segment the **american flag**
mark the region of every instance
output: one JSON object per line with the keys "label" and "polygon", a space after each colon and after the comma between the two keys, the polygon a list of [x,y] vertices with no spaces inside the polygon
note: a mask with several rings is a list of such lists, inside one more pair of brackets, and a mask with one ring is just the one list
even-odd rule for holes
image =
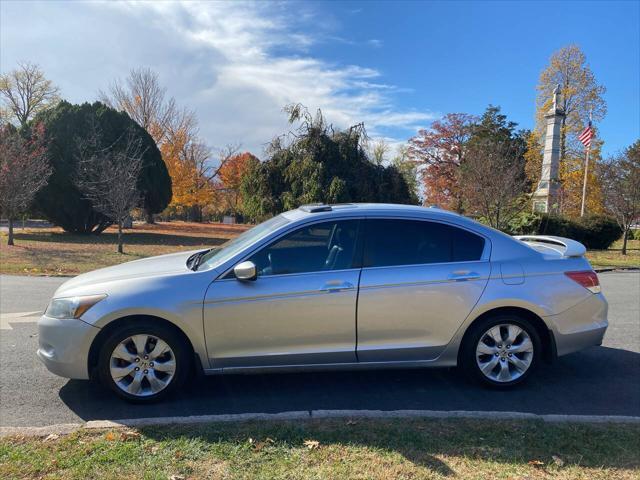
{"label": "american flag", "polygon": [[591,121],[589,121],[588,125],[582,132],[579,136],[578,138],[583,145],[587,148],[590,148],[592,139],[595,135],[595,133],[592,127]]}

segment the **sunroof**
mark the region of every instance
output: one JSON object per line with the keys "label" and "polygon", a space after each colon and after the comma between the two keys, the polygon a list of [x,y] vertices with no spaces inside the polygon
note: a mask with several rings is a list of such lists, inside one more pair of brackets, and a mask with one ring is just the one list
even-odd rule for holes
{"label": "sunroof", "polygon": [[329,205],[323,204],[311,204],[307,205],[303,205],[299,207],[299,209],[308,213],[313,213],[331,211],[332,209],[333,208]]}

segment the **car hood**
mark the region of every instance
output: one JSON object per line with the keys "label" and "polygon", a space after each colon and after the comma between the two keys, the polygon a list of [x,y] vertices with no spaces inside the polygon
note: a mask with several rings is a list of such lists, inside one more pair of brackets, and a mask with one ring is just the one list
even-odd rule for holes
{"label": "car hood", "polygon": [[[96,285],[122,280],[128,280],[149,277],[156,277],[188,272],[190,271],[186,264],[188,258],[196,252],[202,251],[202,249],[164,255],[147,258],[100,269],[83,274],[73,278],[63,284],[55,293],[55,297],[64,296],[65,292],[69,292],[77,287],[90,287]],[[106,293],[104,292],[93,292],[96,293]]]}

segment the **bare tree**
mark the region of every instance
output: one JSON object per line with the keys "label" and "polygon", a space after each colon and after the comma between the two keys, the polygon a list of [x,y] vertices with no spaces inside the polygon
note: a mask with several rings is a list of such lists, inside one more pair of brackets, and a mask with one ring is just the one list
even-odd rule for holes
{"label": "bare tree", "polygon": [[474,143],[469,147],[461,173],[461,185],[470,210],[483,217],[493,228],[502,229],[527,206],[526,190],[527,182],[522,166],[519,162],[520,154],[511,143],[488,139]]}
{"label": "bare tree", "polygon": [[113,144],[104,147],[100,130],[95,125],[90,128],[90,133],[86,138],[77,140],[78,154],[78,169],[75,178],[75,182],[79,189],[92,204],[94,209],[113,220],[118,226],[118,253],[123,253],[123,225],[133,208],[139,203],[140,195],[137,186],[137,181],[142,168],[144,151],[141,140],[131,131],[127,132]]}
{"label": "bare tree", "polygon": [[635,144],[628,148],[621,154],[604,163],[599,165],[599,175],[604,198],[605,209],[613,215],[624,233],[623,238],[622,254],[626,256],[628,236],[631,226],[640,219],[640,139]]}
{"label": "bare tree", "polygon": [[126,112],[130,117],[151,134],[156,144],[160,145],[165,139],[170,123],[174,122],[175,116],[179,113],[176,107],[174,98],[166,98],[166,88],[160,86],[158,74],[149,68],[137,68],[130,71],[129,75],[126,79],[114,81],[109,88],[108,92],[99,91],[100,100],[112,108]]}
{"label": "bare tree", "polygon": [[[149,68],[139,68],[131,70],[128,77],[123,80],[117,80],[112,83],[107,92],[99,91],[100,100],[112,108],[125,112],[149,133],[160,148],[163,143],[171,141],[169,137],[172,131],[175,131],[176,125],[187,123],[190,129],[195,126],[195,117],[192,111],[177,109],[174,98],[166,96],[166,89],[160,85],[157,73]],[[153,215],[149,210],[145,209],[146,220],[148,224],[154,222]]]}
{"label": "bare tree", "polygon": [[390,150],[390,145],[383,139],[385,138],[381,138],[374,142],[370,149],[369,155],[373,163],[377,165],[382,165],[385,161]]}
{"label": "bare tree", "polygon": [[43,125],[36,125],[30,133],[30,138],[26,139],[12,126],[8,124],[0,127],[0,212],[7,217],[9,226],[8,239],[8,245],[14,245],[14,235],[13,228],[15,219],[27,210],[35,195],[41,188],[45,186],[52,171],[47,159],[47,152]]}
{"label": "bare tree", "polygon": [[0,75],[0,93],[3,97],[6,112],[3,112],[3,117],[15,117],[21,127],[25,126],[30,119],[39,112],[59,102],[59,90],[50,80],[46,79],[43,72],[38,65],[27,62],[20,63],[18,68],[7,74]]}

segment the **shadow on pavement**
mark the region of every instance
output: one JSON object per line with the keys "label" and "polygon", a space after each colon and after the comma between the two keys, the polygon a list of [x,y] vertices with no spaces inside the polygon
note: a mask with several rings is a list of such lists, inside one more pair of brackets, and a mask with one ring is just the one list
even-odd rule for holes
{"label": "shadow on pavement", "polygon": [[62,401],[83,420],[247,413],[272,413],[290,411],[343,409],[384,410],[422,409],[429,410],[504,411],[552,414],[640,416],[640,353],[605,347],[593,347],[582,352],[563,357],[551,365],[541,365],[528,382],[513,390],[497,391],[471,384],[455,369],[427,369],[310,373],[212,376],[196,379],[182,392],[160,403],[149,405],[133,405],[120,400],[106,389],[87,381],[69,381],[58,391]]}

